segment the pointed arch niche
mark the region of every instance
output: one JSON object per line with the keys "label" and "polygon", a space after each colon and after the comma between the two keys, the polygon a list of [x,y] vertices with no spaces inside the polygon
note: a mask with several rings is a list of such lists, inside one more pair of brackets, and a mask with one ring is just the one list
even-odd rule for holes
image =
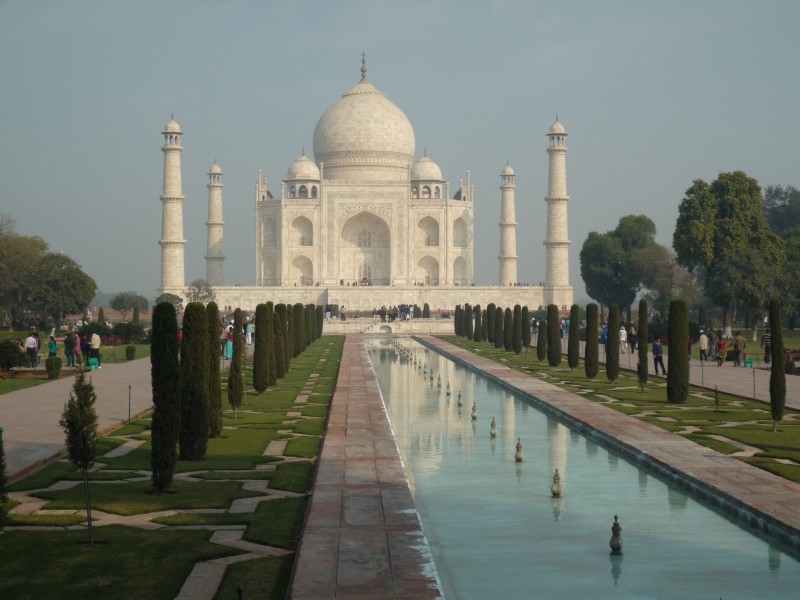
{"label": "pointed arch niche", "polygon": [[416,276],[417,282],[423,283],[426,285],[439,285],[439,262],[431,256],[425,256],[417,262],[417,272]]}
{"label": "pointed arch niche", "polygon": [[468,285],[469,283],[467,279],[467,264],[465,258],[458,256],[453,263],[453,283],[457,285]]}
{"label": "pointed arch niche", "polygon": [[468,229],[466,223],[463,218],[459,217],[453,222],[453,247],[464,248],[468,247]]}
{"label": "pointed arch niche", "polygon": [[291,246],[313,246],[313,224],[307,217],[301,216],[295,219],[292,223],[291,232]]}
{"label": "pointed arch niche", "polygon": [[310,259],[304,256],[296,256],[292,262],[292,266],[291,281],[293,285],[313,285],[313,265]]}
{"label": "pointed arch niche", "polygon": [[429,216],[426,216],[419,221],[417,226],[416,247],[439,247],[439,224],[437,220]]}
{"label": "pointed arch niche", "polygon": [[339,272],[344,284],[359,284],[386,285],[390,284],[391,260],[390,242],[391,238],[390,228],[384,220],[371,213],[364,211],[349,218],[342,227],[340,235]]}

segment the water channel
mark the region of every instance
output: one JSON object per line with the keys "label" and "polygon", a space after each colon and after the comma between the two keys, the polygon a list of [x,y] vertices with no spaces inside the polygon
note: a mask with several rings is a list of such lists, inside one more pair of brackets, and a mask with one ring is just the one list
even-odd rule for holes
{"label": "water channel", "polygon": [[[389,338],[366,340],[372,362],[446,598],[459,600],[496,598],[621,599],[786,599],[800,597],[800,561],[785,551],[602,448],[532,407],[524,397],[516,396],[495,383],[406,338],[396,341],[419,359],[418,367],[396,350]],[[611,557],[609,543],[614,515],[620,516],[623,555]],[[563,496],[554,500],[550,490],[555,469],[560,472]],[[514,462],[518,437],[523,443],[524,462]],[[492,417],[497,421],[497,438],[489,436]],[[477,409],[477,420],[471,419],[473,401]],[[464,400],[459,410],[458,391]]]}

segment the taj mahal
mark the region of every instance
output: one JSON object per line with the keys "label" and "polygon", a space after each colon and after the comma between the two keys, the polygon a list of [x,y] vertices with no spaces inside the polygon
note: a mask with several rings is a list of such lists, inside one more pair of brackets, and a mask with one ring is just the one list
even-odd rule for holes
{"label": "taj mahal", "polygon": [[[258,171],[255,189],[255,286],[225,286],[224,278],[223,170],[216,162],[208,171],[208,201],[206,279],[215,291],[217,304],[252,310],[263,301],[337,304],[351,310],[367,310],[385,305],[428,303],[432,310],[450,310],[457,304],[527,305],[533,309],[552,303],[562,308],[571,306],[574,294],[569,282],[568,198],[566,187],[566,130],[557,119],[547,134],[549,162],[546,229],[542,233],[546,259],[546,280],[540,286],[518,286],[517,273],[515,198],[515,170],[505,165],[500,174],[499,228],[500,236],[498,285],[474,285],[474,186],[469,172],[453,187],[426,151],[416,160],[415,132],[406,115],[367,79],[363,57],[360,80],[321,116],[313,132],[313,159],[304,153],[292,163],[280,185],[271,188],[263,171]],[[183,204],[181,161],[182,129],[172,118],[162,130],[164,161],[162,205],[161,281],[158,293],[172,293],[185,298]]]}

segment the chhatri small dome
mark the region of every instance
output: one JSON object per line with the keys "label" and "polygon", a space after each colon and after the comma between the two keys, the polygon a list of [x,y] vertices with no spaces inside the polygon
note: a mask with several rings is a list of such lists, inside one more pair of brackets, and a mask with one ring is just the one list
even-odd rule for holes
{"label": "chhatri small dome", "polygon": [[223,172],[220,166],[215,162],[211,167],[209,171],[209,174],[223,174]]}
{"label": "chhatri small dome", "polygon": [[438,165],[431,159],[426,154],[417,161],[411,172],[411,179],[424,180],[442,180],[442,172]]}
{"label": "chhatri small dome", "polygon": [[371,84],[366,78],[366,67],[362,66],[362,80],[325,112],[317,123],[313,136],[313,150],[316,163],[324,163],[327,176],[329,168],[360,166],[375,166],[408,169],[415,153],[415,138],[413,129],[406,115]]}
{"label": "chhatri small dome", "polygon": [[515,175],[515,170],[514,172],[513,168],[508,165],[502,170],[501,175],[506,175],[510,176],[511,175]]}
{"label": "chhatri small dome", "polygon": [[289,168],[287,174],[287,179],[320,180],[320,171],[316,164],[304,154],[302,156],[295,160]]}
{"label": "chhatri small dome", "polygon": [[182,133],[179,125],[172,117],[165,126],[163,133]]}
{"label": "chhatri small dome", "polygon": [[556,119],[555,123],[551,127],[548,134],[557,134],[566,135],[565,127]]}

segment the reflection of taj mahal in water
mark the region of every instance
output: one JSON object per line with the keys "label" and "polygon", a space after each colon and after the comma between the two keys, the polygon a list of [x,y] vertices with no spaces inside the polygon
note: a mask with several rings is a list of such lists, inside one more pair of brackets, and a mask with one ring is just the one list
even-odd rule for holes
{"label": "reflection of taj mahal in water", "polygon": [[[256,285],[252,287],[225,287],[223,266],[222,169],[215,163],[209,171],[209,212],[206,280],[215,288],[218,303],[251,309],[266,300],[345,305],[351,309],[370,309],[381,305],[429,303],[432,309],[448,309],[469,299],[472,303],[525,304],[533,308],[552,302],[560,306],[572,304],[572,289],[569,283],[568,256],[565,129],[557,120],[548,132],[550,161],[546,239],[546,280],[543,286],[517,287],[517,268],[514,170],[507,166],[501,172],[499,287],[473,285],[474,241],[473,187],[469,172],[452,190],[437,164],[425,154],[415,162],[415,133],[406,115],[368,81],[363,63],[360,81],[320,117],[313,134],[313,160],[304,154],[292,163],[278,189],[270,188],[259,170],[256,187]],[[159,291],[185,295],[181,171],[181,128],[173,119],[164,128],[164,174],[161,281]],[[472,286],[467,297],[462,286]]]}

